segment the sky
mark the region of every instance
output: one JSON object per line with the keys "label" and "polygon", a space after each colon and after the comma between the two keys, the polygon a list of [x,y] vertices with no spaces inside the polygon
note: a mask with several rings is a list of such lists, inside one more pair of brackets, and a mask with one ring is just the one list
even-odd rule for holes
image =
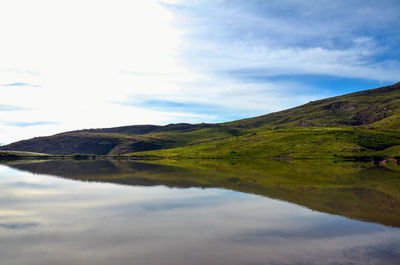
{"label": "sky", "polygon": [[0,8],[0,145],[24,139],[80,129],[112,127],[139,124],[152,124],[221,122],[260,115],[285,109],[323,98],[392,84],[400,81],[400,0],[339,0],[333,1],[311,0],[185,0],[67,0],[1,0]]}

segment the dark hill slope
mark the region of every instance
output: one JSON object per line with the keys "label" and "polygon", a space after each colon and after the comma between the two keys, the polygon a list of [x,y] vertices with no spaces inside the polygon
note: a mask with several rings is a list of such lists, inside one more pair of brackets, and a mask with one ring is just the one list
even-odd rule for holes
{"label": "dark hill slope", "polygon": [[254,128],[265,127],[274,129],[279,128],[308,127],[336,127],[351,126],[386,129],[400,129],[400,82],[393,85],[359,92],[336,97],[310,102],[304,105],[290,109],[257,117],[230,122],[222,124],[226,126],[232,126],[240,128]]}
{"label": "dark hill slope", "polygon": [[130,135],[138,135],[151,133],[166,132],[176,131],[179,132],[187,132],[205,128],[214,128],[220,126],[216,124],[211,124],[205,123],[197,124],[179,123],[177,124],[169,124],[165,126],[151,125],[140,125],[126,126],[110,128],[91,129],[87,129],[78,131],[78,132],[101,133],[114,133]]}
{"label": "dark hill slope", "polygon": [[33,151],[43,153],[59,155],[72,154],[79,153],[92,154],[105,155],[119,143],[119,138],[112,135],[93,135],[77,133],[69,133],[67,134],[61,134],[45,137],[37,137],[30,139],[17,142],[1,147],[2,150],[29,151]]}
{"label": "dark hill slope", "polygon": [[162,149],[195,144],[229,137],[240,134],[240,130],[232,129],[215,124],[170,124],[165,126],[144,125],[119,127],[102,129],[92,129],[62,133],[51,136],[41,137],[36,137],[31,139],[19,141],[5,146],[1,146],[0,150],[26,151],[44,153],[58,155],[79,154],[116,155],[141,151]]}

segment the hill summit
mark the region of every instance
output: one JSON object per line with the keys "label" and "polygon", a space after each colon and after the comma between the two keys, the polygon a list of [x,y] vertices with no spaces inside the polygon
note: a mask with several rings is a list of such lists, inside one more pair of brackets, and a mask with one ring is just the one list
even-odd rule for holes
{"label": "hill summit", "polygon": [[264,126],[271,128],[306,127],[329,127],[352,126],[357,127],[362,126],[368,128],[395,129],[400,129],[400,82],[393,85],[344,95],[310,102],[304,105],[290,109],[257,117],[230,122],[224,125],[246,128],[255,128]]}

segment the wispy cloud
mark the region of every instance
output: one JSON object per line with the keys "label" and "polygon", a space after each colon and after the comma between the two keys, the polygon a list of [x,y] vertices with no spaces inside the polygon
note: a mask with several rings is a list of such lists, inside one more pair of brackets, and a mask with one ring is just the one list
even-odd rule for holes
{"label": "wispy cloud", "polygon": [[118,72],[124,75],[128,75],[141,76],[160,76],[164,75],[163,73],[149,72],[132,71],[125,70],[121,70]]}
{"label": "wispy cloud", "polygon": [[145,100],[136,100],[120,102],[114,102],[117,104],[134,107],[144,108],[163,112],[178,113],[185,113],[188,115],[193,114],[196,116],[201,116],[209,122],[212,121],[224,121],[228,120],[233,119],[241,115],[247,115],[246,111],[240,108],[236,108],[236,110],[229,109],[217,104],[211,104],[183,101],[176,101],[160,99],[147,99]]}
{"label": "wispy cloud", "polygon": [[40,226],[39,225],[39,223],[29,222],[25,222],[27,223],[0,223],[0,227],[7,229],[13,230],[28,229],[29,229]]}
{"label": "wispy cloud", "polygon": [[12,83],[4,84],[1,86],[8,87],[40,87],[40,85],[37,85],[24,82],[16,82]]}
{"label": "wispy cloud", "polygon": [[58,122],[48,121],[35,121],[33,122],[5,122],[4,124],[9,126],[24,127],[38,126],[49,125],[54,125],[58,124]]}
{"label": "wispy cloud", "polygon": [[181,19],[179,24],[186,33],[182,47],[184,51],[183,58],[191,67],[200,71],[218,74],[226,72],[233,73],[240,71],[254,72],[254,74],[268,76],[314,74],[375,80],[391,82],[398,81],[400,69],[400,29],[392,25],[400,25],[400,19],[397,14],[400,10],[400,2],[392,0],[386,0],[382,2],[370,1],[337,1],[333,3],[317,0],[299,2],[290,0],[276,1],[206,1],[180,2],[175,5],[166,5]]}
{"label": "wispy cloud", "polygon": [[27,108],[19,107],[20,106],[8,105],[0,104],[0,111],[13,111],[28,110]]}
{"label": "wispy cloud", "polygon": [[8,68],[10,69],[5,69],[4,72],[9,73],[13,73],[23,75],[39,75],[40,73],[39,71],[28,69],[24,69],[10,68],[12,69]]}
{"label": "wispy cloud", "polygon": [[182,111],[203,112],[215,112],[215,110],[219,107],[206,104],[191,103],[189,102],[185,103],[165,100],[159,99],[151,99],[147,100],[134,102],[120,102],[118,103],[123,105],[130,106],[135,106],[142,107],[167,111]]}
{"label": "wispy cloud", "polygon": [[220,122],[259,115],[295,106],[313,100],[332,95],[329,91],[321,91],[312,93],[312,87],[296,82],[290,82],[279,80],[263,80],[259,82],[252,80],[245,82],[238,82],[229,77],[220,80],[204,76],[199,78],[196,82],[179,82],[175,85],[182,87],[179,94],[172,94],[166,91],[157,95],[150,95],[142,94],[132,95],[121,101],[112,102],[126,106],[157,110],[162,112],[191,114],[202,115],[205,122]]}

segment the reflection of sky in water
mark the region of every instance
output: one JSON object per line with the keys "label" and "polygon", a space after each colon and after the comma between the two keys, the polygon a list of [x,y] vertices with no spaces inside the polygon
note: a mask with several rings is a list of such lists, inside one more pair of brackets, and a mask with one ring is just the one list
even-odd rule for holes
{"label": "reflection of sky in water", "polygon": [[397,264],[400,259],[400,230],[392,228],[348,219],[316,212],[291,204],[258,196],[217,189],[181,189],[158,186],[151,187],[127,186],[99,183],[78,182],[17,171],[0,166],[0,264],[78,264],[211,264]]}

